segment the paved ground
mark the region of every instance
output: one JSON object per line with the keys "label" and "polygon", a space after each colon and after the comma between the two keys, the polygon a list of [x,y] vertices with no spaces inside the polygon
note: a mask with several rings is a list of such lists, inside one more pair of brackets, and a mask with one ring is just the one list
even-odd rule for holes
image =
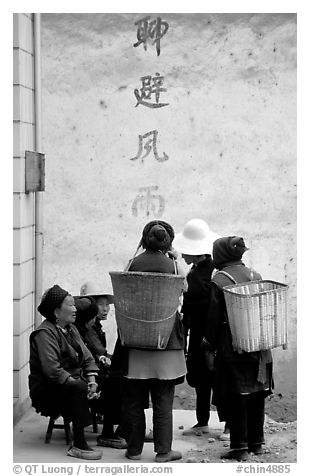
{"label": "paved ground", "polygon": [[[43,417],[35,413],[33,409],[30,409],[14,428],[13,437],[13,463],[79,463],[87,461],[66,456],[66,446],[64,430],[60,429],[54,429],[51,443],[45,444],[44,439],[48,423],[48,418]],[[173,412],[174,426],[174,436],[173,449],[181,451],[184,456],[180,463],[185,462],[186,454],[195,448],[195,439],[182,436],[183,428],[187,428],[191,426],[195,423],[195,410],[174,410]],[[120,450],[108,448],[102,448],[102,459],[97,461],[92,461],[91,464],[114,463],[134,463],[124,457],[125,450]],[[219,436],[222,432],[223,424],[218,421],[217,413],[213,411],[209,422],[210,431],[214,437]],[[145,443],[142,458],[138,463],[153,463],[155,454],[154,452],[153,443]],[[91,446],[96,446],[96,440],[97,434],[93,433],[91,426],[86,429],[87,440]],[[147,430],[151,428],[151,409],[146,410],[147,424]],[[200,438],[196,438],[197,446]],[[101,425],[99,425],[99,431],[101,431]]]}

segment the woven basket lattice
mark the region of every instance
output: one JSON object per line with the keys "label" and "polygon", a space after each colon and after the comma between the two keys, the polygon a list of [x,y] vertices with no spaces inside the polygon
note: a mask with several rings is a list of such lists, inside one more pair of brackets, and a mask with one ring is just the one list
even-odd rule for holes
{"label": "woven basket lattice", "polygon": [[223,287],[230,328],[232,336],[233,345],[235,349],[249,352],[269,349],[280,346],[286,346],[288,330],[287,327],[287,296],[288,286],[284,284],[268,280],[261,280],[227,286]]}
{"label": "woven basket lattice", "polygon": [[179,298],[182,292],[184,279],[182,276],[162,273],[138,272],[116,272],[110,271],[110,275],[112,283],[114,296],[115,315],[122,344],[126,346],[149,349],[165,349],[171,333],[175,320],[175,316],[179,303]]}

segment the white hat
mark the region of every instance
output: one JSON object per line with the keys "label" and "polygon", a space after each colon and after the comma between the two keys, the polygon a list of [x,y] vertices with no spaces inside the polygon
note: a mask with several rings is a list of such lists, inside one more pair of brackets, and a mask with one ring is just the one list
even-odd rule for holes
{"label": "white hat", "polygon": [[212,254],[213,242],[221,236],[211,231],[209,227],[205,221],[201,219],[191,219],[186,223],[182,232],[177,234],[176,235],[172,244],[173,247],[178,251],[183,254],[197,256],[205,254]]}
{"label": "white hat", "polygon": [[101,290],[99,290],[95,283],[88,281],[81,286],[80,291],[80,296],[84,296],[85,297],[90,296],[95,298],[96,297],[105,297],[108,301],[109,304],[111,304],[115,301],[113,295],[105,293]]}

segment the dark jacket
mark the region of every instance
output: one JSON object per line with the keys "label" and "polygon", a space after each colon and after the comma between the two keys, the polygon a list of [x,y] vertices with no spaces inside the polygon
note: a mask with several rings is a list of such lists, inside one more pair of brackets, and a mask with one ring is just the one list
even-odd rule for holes
{"label": "dark jacket", "polygon": [[90,327],[86,329],[84,336],[84,341],[91,352],[95,359],[96,363],[99,363],[99,356],[107,356],[107,350],[106,335],[101,326],[100,322],[95,319],[95,323]]}
{"label": "dark jacket", "polygon": [[50,412],[57,412],[53,400],[53,389],[55,385],[64,385],[69,377],[69,376],[85,378],[88,372],[93,372],[97,373],[98,369],[96,365],[93,357],[83,342],[79,333],[74,325],[69,325],[69,335],[67,339],[62,330],[48,320],[44,320],[37,329],[32,332],[30,336],[30,363],[29,389],[33,407],[39,412],[47,416],[53,414]]}
{"label": "dark jacket", "polygon": [[[251,393],[261,391],[266,391],[266,394],[271,392],[273,386],[272,371],[272,355],[270,350],[254,352],[238,352],[233,349],[231,334],[229,326],[224,295],[222,288],[224,286],[233,284],[232,280],[220,272],[217,272],[212,280],[210,295],[210,301],[204,336],[211,350],[217,351],[216,360],[216,367],[213,402],[221,410],[225,413],[225,400],[231,395],[235,393]],[[230,274],[237,283],[246,282],[253,280],[261,279],[261,276],[247,267],[241,261],[229,263],[221,268],[221,270]],[[221,411],[219,411],[220,420],[226,417],[221,418]]]}
{"label": "dark jacket", "polygon": [[175,270],[173,260],[169,258],[161,252],[159,251],[146,250],[134,258],[131,262],[128,271],[143,271],[161,273],[175,274]]}
{"label": "dark jacket", "polygon": [[182,310],[183,316],[183,323],[186,335],[189,329],[189,342],[186,362],[187,366],[187,381],[190,386],[195,387],[205,379],[211,380],[211,376],[205,364],[204,353],[201,344],[203,338],[209,302],[210,284],[212,272],[214,268],[211,256],[208,255],[205,259],[192,268],[187,276],[188,289],[184,294],[184,298]]}

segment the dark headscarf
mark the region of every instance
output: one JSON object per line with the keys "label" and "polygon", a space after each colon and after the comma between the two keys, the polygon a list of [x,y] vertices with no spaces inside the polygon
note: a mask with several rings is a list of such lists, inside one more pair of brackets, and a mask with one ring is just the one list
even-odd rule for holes
{"label": "dark headscarf", "polygon": [[65,297],[69,295],[69,292],[65,290],[57,284],[46,290],[42,297],[41,302],[37,308],[41,315],[50,321],[55,322],[56,318],[54,314],[54,310],[60,307]]}
{"label": "dark headscarf", "polygon": [[174,231],[172,227],[167,223],[163,221],[158,220],[150,222],[144,227],[140,244],[143,248],[147,250],[160,251],[167,252],[171,247],[172,242],[174,238]]}
{"label": "dark headscarf", "polygon": [[86,297],[75,296],[74,298],[76,310],[76,316],[75,325],[84,340],[87,330],[87,323],[92,319],[98,314],[98,306],[94,298],[90,296]]}
{"label": "dark headscarf", "polygon": [[213,261],[215,268],[220,269],[222,265],[228,262],[240,261],[244,253],[248,249],[245,245],[244,241],[242,237],[234,236],[230,236],[228,237],[223,237],[216,240],[213,244]]}
{"label": "dark headscarf", "polygon": [[87,297],[79,297],[79,296],[74,298],[75,302],[76,312],[76,326],[78,327],[79,324],[85,324],[98,315],[98,306],[94,298],[89,296]]}

